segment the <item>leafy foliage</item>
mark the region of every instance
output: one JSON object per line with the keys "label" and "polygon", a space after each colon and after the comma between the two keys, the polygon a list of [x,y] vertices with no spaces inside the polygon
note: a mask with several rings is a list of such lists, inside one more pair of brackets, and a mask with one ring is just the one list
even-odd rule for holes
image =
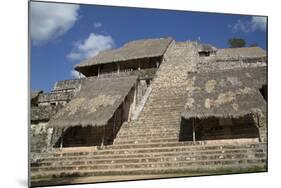
{"label": "leafy foliage", "polygon": [[234,48],[245,47],[246,43],[244,39],[240,38],[232,38],[228,40],[228,43],[230,48]]}

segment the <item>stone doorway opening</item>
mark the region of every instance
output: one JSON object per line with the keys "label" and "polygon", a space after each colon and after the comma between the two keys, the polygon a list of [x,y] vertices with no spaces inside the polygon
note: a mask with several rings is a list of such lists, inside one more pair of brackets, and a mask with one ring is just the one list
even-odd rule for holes
{"label": "stone doorway opening", "polygon": [[180,132],[179,137],[179,141],[197,141],[220,140],[230,139],[253,138],[259,138],[259,130],[257,124],[258,118],[256,118],[250,114],[237,118],[219,118],[211,117],[203,119],[196,118],[186,119],[182,118]]}

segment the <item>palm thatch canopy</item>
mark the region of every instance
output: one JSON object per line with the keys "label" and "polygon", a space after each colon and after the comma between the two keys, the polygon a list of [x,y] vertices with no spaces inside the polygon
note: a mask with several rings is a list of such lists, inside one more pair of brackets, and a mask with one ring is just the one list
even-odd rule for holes
{"label": "palm thatch canopy", "polygon": [[233,59],[237,59],[258,58],[265,58],[267,55],[266,51],[259,47],[243,47],[241,48],[232,48],[218,49],[217,54],[216,54],[218,59],[223,59],[228,58]]}
{"label": "palm thatch canopy", "polygon": [[102,79],[94,78],[88,78],[82,82],[81,89],[73,99],[61,110],[54,116],[53,116],[48,124],[48,127],[64,128],[68,127],[77,126],[102,126],[106,125],[115,112],[125,99],[129,92],[134,86],[136,83],[136,77],[121,77],[117,78],[100,78]]}
{"label": "palm thatch canopy", "polygon": [[255,67],[243,67],[239,68],[213,71],[209,72],[210,71],[203,71],[199,74],[195,73],[190,73],[188,77],[188,79],[192,78],[195,76],[196,77],[195,86],[199,87],[204,86],[204,84],[210,80],[215,80],[220,82],[221,86],[226,86],[227,88],[232,87],[241,87],[245,86],[246,87],[261,88],[262,86],[267,84],[267,66],[257,66]]}
{"label": "palm thatch canopy", "polygon": [[266,73],[266,67],[257,67],[255,68],[247,68],[232,70],[226,70],[214,72],[195,74],[189,76],[188,80],[193,82],[193,87],[187,99],[184,111],[182,115],[185,119],[194,118],[221,117],[239,117],[253,113],[264,113],[266,110],[266,103],[263,97],[259,91],[263,84],[267,84]]}
{"label": "palm thatch canopy", "polygon": [[97,55],[75,66],[75,70],[80,71],[82,68],[89,67],[100,64],[104,64],[108,63],[124,61],[144,58],[159,57],[163,55],[171,42],[172,42],[172,38],[162,38],[158,39],[150,39],[138,40],[127,43],[122,47],[116,49],[108,50],[101,52]]}

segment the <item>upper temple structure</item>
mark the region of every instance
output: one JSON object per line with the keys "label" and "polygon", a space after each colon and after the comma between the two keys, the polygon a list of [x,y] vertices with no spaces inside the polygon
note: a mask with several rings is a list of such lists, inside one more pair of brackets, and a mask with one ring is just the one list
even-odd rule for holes
{"label": "upper temple structure", "polygon": [[172,38],[161,38],[131,41],[119,48],[104,51],[95,56],[76,65],[75,69],[81,75],[80,79],[57,81],[51,92],[47,93],[40,91],[31,92],[31,146],[31,179],[34,184],[53,178],[111,176],[141,175],[143,177],[154,175],[169,177],[180,174],[205,174],[233,172],[266,171],[267,165],[267,52],[259,47],[227,48],[221,49],[209,44],[202,44],[196,41],[177,42]]}

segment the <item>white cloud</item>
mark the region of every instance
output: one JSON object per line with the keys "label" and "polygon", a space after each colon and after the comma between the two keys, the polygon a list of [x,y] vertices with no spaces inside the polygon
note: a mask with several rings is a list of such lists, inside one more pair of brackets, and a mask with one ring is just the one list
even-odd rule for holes
{"label": "white cloud", "polygon": [[68,59],[73,60],[81,60],[83,58],[81,53],[76,52],[72,52],[68,54],[67,57]]}
{"label": "white cloud", "polygon": [[237,32],[241,31],[245,33],[247,33],[251,31],[250,22],[244,22],[240,20],[236,20],[238,21],[232,26],[231,25],[232,32],[236,33]]}
{"label": "white cloud", "polygon": [[86,59],[92,57],[96,55],[101,51],[102,51],[113,48],[114,44],[114,41],[111,36],[107,35],[101,35],[93,33],[91,33],[88,38],[87,38],[83,41],[78,41],[74,43],[74,48],[67,56],[68,59],[73,60],[79,60]]}
{"label": "white cloud", "polygon": [[96,28],[100,28],[102,25],[102,23],[100,22],[96,22],[98,23],[94,23],[94,27]]}
{"label": "white cloud", "polygon": [[71,72],[71,76],[76,79],[79,78],[84,78],[85,76],[81,74],[79,76],[79,72],[75,70],[72,70]]}
{"label": "white cloud", "polygon": [[258,30],[258,29],[262,31],[266,31],[267,29],[267,19],[266,17],[258,16],[253,16],[251,21],[252,25],[252,29],[253,31]]}
{"label": "white cloud", "polygon": [[51,3],[35,2],[31,2],[30,12],[31,34],[31,39],[34,44],[43,44],[50,40],[58,37],[62,35],[70,29],[78,19],[78,15],[79,5],[63,4]]}
{"label": "white cloud", "polygon": [[267,21],[266,17],[256,16],[252,16],[252,17],[250,21],[246,21],[238,20],[237,21],[234,25],[230,25],[231,30],[235,33],[238,32],[243,32],[245,33],[254,32],[258,30],[265,32],[267,27]]}

